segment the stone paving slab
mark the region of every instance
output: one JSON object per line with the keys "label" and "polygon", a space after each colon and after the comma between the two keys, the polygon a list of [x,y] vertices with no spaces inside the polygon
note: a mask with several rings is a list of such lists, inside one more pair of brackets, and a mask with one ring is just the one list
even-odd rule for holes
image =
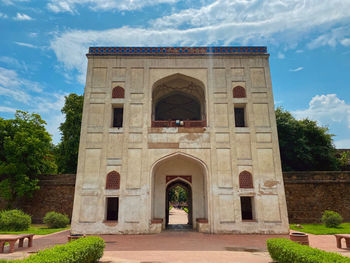
{"label": "stone paving slab", "polygon": [[[107,263],[181,263],[179,262],[194,263],[200,262],[209,263],[233,262],[240,263],[268,263],[272,261],[269,256],[266,250],[266,240],[270,238],[279,237],[283,237],[288,238],[288,235],[233,235],[229,234],[215,235],[192,232],[165,231],[159,234],[147,235],[99,235],[105,240],[106,244],[104,255],[100,262]],[[10,254],[6,253],[0,254],[0,259],[19,259],[27,256],[34,252],[59,244],[63,244],[67,242],[67,237],[69,230],[68,230],[44,236],[34,236],[33,248],[16,248],[15,252]],[[309,235],[310,245],[327,251],[337,252],[350,257],[350,250],[342,249],[337,249],[334,235]]]}

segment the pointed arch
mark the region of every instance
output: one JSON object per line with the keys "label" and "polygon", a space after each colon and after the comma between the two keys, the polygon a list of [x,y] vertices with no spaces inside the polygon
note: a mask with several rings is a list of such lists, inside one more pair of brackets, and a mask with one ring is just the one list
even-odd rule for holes
{"label": "pointed arch", "polygon": [[244,98],[246,97],[246,93],[245,89],[241,86],[237,86],[233,88],[233,98]]}
{"label": "pointed arch", "polygon": [[203,82],[195,78],[178,73],[161,78],[152,84],[152,126],[169,127],[176,126],[175,121],[179,120],[183,121],[181,126],[188,127],[192,127],[196,126],[201,127],[206,126],[206,111],[205,88]]}
{"label": "pointed arch", "polygon": [[107,174],[106,183],[106,189],[111,189],[116,190],[120,189],[120,175],[119,173],[115,171],[112,171]]}
{"label": "pointed arch", "polygon": [[120,87],[121,86],[117,86],[113,88],[112,93],[112,98],[125,98],[125,92],[124,88]]}
{"label": "pointed arch", "polygon": [[246,171],[242,171],[239,175],[239,182],[240,188],[253,188],[253,181],[252,174],[249,172],[245,170]]}

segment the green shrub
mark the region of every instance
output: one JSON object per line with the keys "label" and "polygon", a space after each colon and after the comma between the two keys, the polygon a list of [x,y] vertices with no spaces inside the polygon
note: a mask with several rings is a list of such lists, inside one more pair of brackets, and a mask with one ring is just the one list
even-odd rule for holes
{"label": "green shrub", "polygon": [[31,218],[32,217],[20,210],[15,209],[13,210],[8,210],[0,211],[0,230],[7,231],[20,231],[27,230],[29,227],[31,223]]}
{"label": "green shrub", "polygon": [[183,209],[187,214],[189,211],[190,210],[186,207],[184,207]]}
{"label": "green shrub", "polygon": [[48,227],[49,228],[62,228],[66,227],[69,222],[69,218],[65,215],[52,211],[47,213],[46,214],[43,220],[44,222]]}
{"label": "green shrub", "polygon": [[102,257],[105,244],[103,239],[99,237],[94,237],[92,236],[90,237],[81,238],[63,245],[56,245],[55,247],[43,250],[23,260],[19,261],[25,263],[52,263],[56,262],[73,263],[90,263],[97,262]]}
{"label": "green shrub", "polygon": [[330,228],[334,228],[339,226],[343,220],[342,216],[338,213],[333,211],[326,210],[325,212],[324,210],[321,220],[324,223],[326,227]]}
{"label": "green shrub", "polygon": [[310,246],[301,245],[288,239],[278,238],[272,239],[267,239],[267,248],[270,255],[273,260],[282,263],[350,263],[350,258],[342,256],[342,255],[335,253],[323,251],[318,249],[309,247]]}

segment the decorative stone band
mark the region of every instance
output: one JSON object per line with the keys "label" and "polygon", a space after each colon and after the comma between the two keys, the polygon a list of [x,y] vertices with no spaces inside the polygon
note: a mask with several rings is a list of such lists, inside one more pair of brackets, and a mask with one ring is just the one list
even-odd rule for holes
{"label": "decorative stone band", "polygon": [[219,47],[90,47],[87,56],[97,56],[120,55],[167,55],[165,56],[172,55],[212,55],[258,55],[267,54],[267,47],[261,46],[250,46],[242,47],[224,46]]}

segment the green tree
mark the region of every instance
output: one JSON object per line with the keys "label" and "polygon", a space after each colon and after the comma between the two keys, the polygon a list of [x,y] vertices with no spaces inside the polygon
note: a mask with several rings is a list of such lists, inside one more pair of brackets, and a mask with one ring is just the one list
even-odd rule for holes
{"label": "green tree", "polygon": [[328,133],[328,128],[318,126],[316,122],[308,119],[297,120],[288,112],[279,107],[276,110],[276,119],[279,139],[282,167],[284,171],[329,170],[338,170],[339,162],[336,157],[336,150],[332,142],[332,136],[334,135]]}
{"label": "green tree", "polygon": [[38,189],[38,182],[37,175],[48,173],[55,173],[57,169],[52,153],[53,147],[51,140],[51,135],[45,130],[45,121],[41,119],[40,115],[36,114],[31,114],[21,111],[17,111],[15,115],[15,119],[10,119],[6,120],[0,117],[0,195],[8,204],[8,208],[12,207],[16,199],[25,196],[31,197],[34,191]]}
{"label": "green tree", "polygon": [[72,93],[65,97],[65,104],[61,111],[65,116],[65,121],[61,124],[59,128],[61,132],[61,142],[57,145],[56,152],[56,159],[59,173],[76,173],[78,156],[80,135],[82,115],[83,105],[83,96]]}

